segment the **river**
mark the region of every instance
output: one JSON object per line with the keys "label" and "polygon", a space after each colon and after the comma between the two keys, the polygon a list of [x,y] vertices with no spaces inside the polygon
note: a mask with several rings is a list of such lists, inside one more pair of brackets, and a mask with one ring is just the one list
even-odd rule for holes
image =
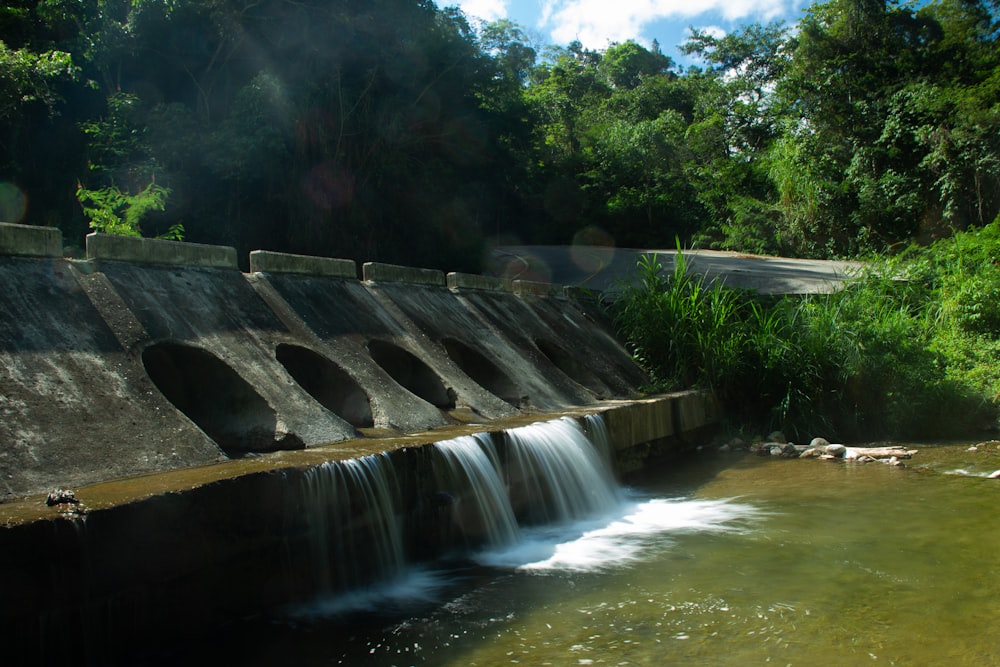
{"label": "river", "polygon": [[501,666],[506,665],[999,665],[1000,653],[997,625],[1000,614],[1000,531],[996,531],[1000,481],[985,476],[1000,467],[1000,449],[993,443],[971,453],[965,444],[907,445],[920,450],[904,467],[832,461],[785,459],[706,451],[626,479],[614,510],[590,519],[525,529],[518,542],[429,568],[408,570],[404,577],[381,587],[271,616],[242,619],[197,645],[180,646],[152,661],[229,664]]}

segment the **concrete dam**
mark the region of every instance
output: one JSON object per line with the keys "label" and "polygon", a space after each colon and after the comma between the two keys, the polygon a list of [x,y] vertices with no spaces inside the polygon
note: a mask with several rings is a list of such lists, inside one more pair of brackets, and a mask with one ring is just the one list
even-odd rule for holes
{"label": "concrete dam", "polygon": [[[0,500],[0,639],[25,651],[25,665],[81,657],[53,638],[66,634],[103,638],[87,651],[88,660],[113,662],[158,632],[181,637],[208,631],[240,610],[261,610],[372,579],[381,569],[371,563],[372,533],[392,533],[396,560],[425,560],[484,538],[483,520],[456,520],[457,477],[445,472],[440,442],[473,437],[509,490],[510,516],[538,521],[538,505],[556,502],[552,490],[536,490],[543,476],[575,477],[581,454],[559,454],[568,472],[551,473],[551,462],[523,463],[516,444],[539,423],[585,449],[607,447],[606,472],[619,473],[640,467],[647,457],[673,454],[696,445],[718,416],[711,396],[698,392],[644,397],[645,375],[611,333],[598,307],[561,286],[374,263],[319,258],[258,251],[250,254],[250,273],[240,271],[234,248],[93,234],[87,238],[87,259],[64,259],[57,229],[4,224],[0,228]],[[375,479],[390,490],[371,495]]]}

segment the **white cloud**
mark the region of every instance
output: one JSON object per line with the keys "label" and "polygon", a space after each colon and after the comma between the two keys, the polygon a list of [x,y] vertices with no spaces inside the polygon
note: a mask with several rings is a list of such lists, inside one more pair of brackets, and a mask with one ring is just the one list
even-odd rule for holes
{"label": "white cloud", "polygon": [[[695,27],[700,31],[707,34],[712,37],[719,39],[724,37],[729,33],[724,28],[714,25],[709,25],[705,26]],[[689,30],[687,34],[691,34]]]}
{"label": "white cloud", "polygon": [[[493,21],[508,17],[508,0],[458,0],[454,4],[460,7],[467,16],[482,19],[486,21]],[[453,3],[442,3],[442,5]]]}
{"label": "white cloud", "polygon": [[781,16],[798,3],[792,0],[543,0],[540,27],[550,28],[553,42],[563,44],[579,39],[588,48],[603,49],[611,42],[642,41],[643,30],[646,25],[662,19],[684,19],[706,14],[716,14],[728,21],[746,20],[749,16],[764,22]]}

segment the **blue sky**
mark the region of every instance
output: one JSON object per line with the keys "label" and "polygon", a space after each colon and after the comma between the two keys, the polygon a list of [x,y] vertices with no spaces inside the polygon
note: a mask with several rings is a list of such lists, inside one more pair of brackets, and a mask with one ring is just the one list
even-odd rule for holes
{"label": "blue sky", "polygon": [[648,46],[657,38],[664,54],[683,64],[689,61],[682,57],[676,47],[685,40],[689,26],[710,30],[721,36],[747,24],[782,19],[791,25],[797,20],[803,8],[813,3],[800,0],[438,0],[439,6],[458,5],[471,18],[490,20],[507,18],[526,28],[531,36],[542,44],[565,45],[577,38],[590,49],[604,49],[611,43],[632,40]]}

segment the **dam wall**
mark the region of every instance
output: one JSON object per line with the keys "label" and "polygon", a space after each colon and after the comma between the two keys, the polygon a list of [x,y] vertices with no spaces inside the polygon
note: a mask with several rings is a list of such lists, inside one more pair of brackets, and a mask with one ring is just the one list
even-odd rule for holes
{"label": "dam wall", "polygon": [[[507,429],[555,418],[575,420],[589,430],[599,415],[619,475],[640,467],[651,457],[670,456],[696,446],[719,417],[713,399],[702,391],[644,397],[645,376],[591,307],[560,286],[373,263],[359,267],[353,261],[262,252],[251,253],[249,273],[240,272],[233,249],[165,241],[90,235],[85,260],[63,258],[58,230],[0,224],[0,591],[0,640],[18,665],[72,661],[112,665],[145,648],[211,632],[229,619],[269,610],[358,582],[316,576],[315,532],[308,500],[318,473],[341,463],[389,466],[408,559],[438,558],[454,536],[446,492],[435,473],[433,443],[463,435],[486,434],[503,453]],[[349,546],[363,563],[376,515],[350,493],[342,499],[347,522],[330,542]],[[47,505],[46,493],[72,487],[77,503]]]}
{"label": "dam wall", "polygon": [[384,438],[448,427],[542,414],[639,396],[648,379],[594,312],[559,286],[372,263],[357,267],[353,261],[256,251],[250,255],[250,273],[241,273],[233,248],[95,234],[87,237],[87,259],[64,259],[58,229],[1,224],[0,239],[0,501],[108,480],[365,438]]}
{"label": "dam wall", "polygon": [[[87,506],[86,514],[69,507],[60,512],[26,500],[0,505],[7,524],[0,531],[0,640],[15,664],[130,664],[184,642],[207,638],[233,619],[269,614],[281,619],[283,611],[333,595],[385,584],[375,542],[386,520],[399,528],[400,546],[407,563],[425,563],[469,549],[469,525],[459,519],[462,505],[454,503],[455,488],[443,484],[440,456],[426,434],[417,440],[385,443],[367,450],[358,442],[287,452],[272,461],[251,458],[82,487],[77,495]],[[561,416],[593,429],[593,415],[600,415],[618,465],[654,456],[673,456],[700,441],[698,429],[680,432],[681,424],[702,420],[701,430],[714,421],[714,403],[702,392],[687,393],[632,401],[614,401]],[[354,470],[384,469],[392,480],[393,507],[387,517],[366,500],[370,478],[353,485],[337,464],[357,462]],[[508,430],[492,425],[486,433],[504,458]]]}

